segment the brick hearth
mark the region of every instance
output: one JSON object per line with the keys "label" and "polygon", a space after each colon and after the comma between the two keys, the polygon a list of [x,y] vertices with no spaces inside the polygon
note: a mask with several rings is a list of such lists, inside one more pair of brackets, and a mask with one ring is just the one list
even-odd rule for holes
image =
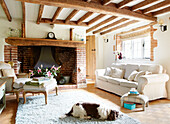
{"label": "brick hearth", "polygon": [[[86,84],[86,53],[85,48],[75,48],[57,47],[52,47],[52,49],[53,55],[58,65],[62,64],[60,65],[62,66],[61,70],[61,73],[65,76],[71,76],[71,82],[77,84]],[[4,50],[4,54],[5,62],[13,61],[14,63],[14,67],[16,74],[17,72],[17,61],[18,61],[22,62],[21,67],[21,72],[28,73],[30,69],[33,69],[35,65],[38,60],[40,53],[41,47],[39,46],[13,46],[5,45]],[[10,57],[11,55],[11,59],[10,61]]]}

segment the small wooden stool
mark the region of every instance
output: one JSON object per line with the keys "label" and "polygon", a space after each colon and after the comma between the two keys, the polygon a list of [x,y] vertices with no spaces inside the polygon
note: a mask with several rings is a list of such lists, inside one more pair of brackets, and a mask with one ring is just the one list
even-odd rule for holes
{"label": "small wooden stool", "polygon": [[44,83],[44,86],[38,86],[24,85],[23,90],[24,105],[26,102],[26,93],[34,93],[32,94],[37,93],[43,93],[45,96],[45,102],[47,105],[47,101],[48,93],[50,90],[54,90],[55,88],[56,92],[56,95],[58,95],[58,89],[56,79],[52,79],[50,80],[42,82]]}
{"label": "small wooden stool", "polygon": [[145,106],[148,107],[149,103],[149,98],[147,96],[139,94],[138,96],[128,96],[128,93],[124,94],[121,98],[121,105],[123,108],[123,103],[125,102],[129,102],[138,103],[143,105],[143,109],[145,112]]}

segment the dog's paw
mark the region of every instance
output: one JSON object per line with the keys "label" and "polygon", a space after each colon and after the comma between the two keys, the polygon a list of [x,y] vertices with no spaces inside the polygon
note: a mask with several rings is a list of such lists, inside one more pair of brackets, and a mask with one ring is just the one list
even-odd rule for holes
{"label": "dog's paw", "polygon": [[63,119],[67,117],[68,116],[64,115],[60,117],[59,118],[59,119]]}

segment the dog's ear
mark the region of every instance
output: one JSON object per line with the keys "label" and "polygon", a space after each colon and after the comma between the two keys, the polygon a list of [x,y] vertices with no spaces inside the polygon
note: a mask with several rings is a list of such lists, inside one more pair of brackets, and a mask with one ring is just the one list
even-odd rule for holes
{"label": "dog's ear", "polygon": [[111,110],[110,114],[108,116],[107,120],[115,120],[116,119],[116,115],[115,111]]}

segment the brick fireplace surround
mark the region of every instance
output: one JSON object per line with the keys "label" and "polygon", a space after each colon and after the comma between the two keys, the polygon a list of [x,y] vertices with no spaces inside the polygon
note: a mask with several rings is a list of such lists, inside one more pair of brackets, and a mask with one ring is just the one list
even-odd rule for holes
{"label": "brick fireplace surround", "polygon": [[[86,53],[85,48],[76,48],[58,47],[52,47],[52,49],[53,55],[58,65],[62,64],[61,65],[61,73],[65,76],[71,76],[71,82],[80,86],[82,83],[82,85],[86,84]],[[27,73],[28,73],[29,70],[34,68],[35,65],[38,60],[38,58],[34,56],[39,56],[40,52],[40,46],[17,46],[5,45],[4,48],[4,61],[6,62],[13,61],[14,63],[14,67],[13,67],[16,73],[18,72],[17,67],[17,61],[18,61],[22,62],[21,69],[22,72]],[[36,49],[36,54],[32,54],[35,52]]]}

